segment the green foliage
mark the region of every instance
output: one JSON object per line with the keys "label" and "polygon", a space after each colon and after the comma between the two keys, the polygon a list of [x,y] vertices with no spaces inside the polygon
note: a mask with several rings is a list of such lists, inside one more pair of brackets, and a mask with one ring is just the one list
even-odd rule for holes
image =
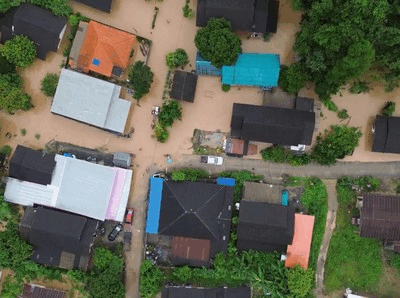
{"label": "green foliage", "polygon": [[189,62],[188,57],[188,56],[185,50],[181,48],[179,48],[174,51],[176,52],[168,52],[166,56],[166,62],[167,66],[171,69],[181,66],[184,66]]}
{"label": "green foliage", "polygon": [[4,45],[0,51],[7,61],[17,66],[18,67],[25,68],[32,64],[36,56],[36,45],[27,37],[23,35],[17,35],[10,40],[6,41]]}
{"label": "green foliage", "polygon": [[41,82],[41,90],[46,96],[53,97],[55,94],[57,87],[59,79],[59,77],[57,74],[53,73],[47,73],[43,80]]}
{"label": "green foliage", "polygon": [[6,220],[10,217],[11,213],[11,211],[10,204],[4,200],[4,196],[2,194],[0,197],[0,221]]}
{"label": "green foliage", "polygon": [[72,46],[72,44],[78,30],[80,21],[87,21],[91,20],[82,15],[79,12],[75,14],[70,14],[68,18],[68,21],[71,27],[70,32],[68,36],[68,45],[64,48],[63,53],[63,57],[68,57],[70,53]]}
{"label": "green foliage", "polygon": [[337,106],[333,101],[329,99],[326,99],[322,101],[325,106],[329,111],[336,112],[338,111],[338,107]]}
{"label": "green foliage", "polygon": [[335,164],[338,158],[343,158],[347,155],[351,155],[355,149],[359,144],[359,139],[361,138],[362,134],[359,128],[354,127],[350,127],[346,125],[341,126],[335,125],[328,131],[327,131],[324,137],[321,135],[317,137],[317,143],[313,151],[312,158],[318,163],[322,165],[331,165]]}
{"label": "green foliage", "polygon": [[11,154],[12,150],[12,149],[9,145],[5,145],[0,149],[0,153],[4,154],[8,156]]}
{"label": "green foliage", "polygon": [[23,282],[20,280],[14,278],[10,275],[9,275],[5,278],[4,282],[2,286],[1,297],[4,298],[11,298],[20,297],[23,291]]}
{"label": "green foliage", "polygon": [[222,84],[222,88],[221,86],[223,92],[228,92],[231,88],[231,86],[226,84]]}
{"label": "green foliage", "polygon": [[389,117],[390,117],[394,114],[396,107],[396,103],[394,102],[389,101],[389,103],[388,101],[382,111],[382,115]]}
{"label": "green foliage", "polygon": [[348,113],[346,109],[343,109],[339,111],[338,114],[339,119],[344,119],[342,120],[349,118],[349,117]]}
{"label": "green foliage", "polygon": [[371,89],[366,81],[357,80],[352,83],[350,88],[349,89],[350,93],[355,94],[368,93]]}
{"label": "green foliage", "polygon": [[100,270],[101,271],[105,270],[109,267],[118,268],[122,268],[123,264],[123,260],[115,254],[111,252],[108,248],[103,247],[99,247],[95,249],[94,258],[94,263],[96,270]]}
{"label": "green foliage", "polygon": [[172,273],[173,278],[180,283],[187,283],[191,280],[192,276],[192,269],[187,266],[183,266],[175,269]]}
{"label": "green foliage", "polygon": [[229,21],[221,18],[212,18],[207,21],[207,26],[199,30],[198,31],[195,37],[195,45],[204,58],[212,63],[215,67],[220,68],[224,65],[231,65],[237,60],[238,54],[242,52],[240,39],[233,31]]}
{"label": "green foliage", "polygon": [[400,185],[399,183],[396,187],[396,189],[395,189],[397,194],[400,194]]}
{"label": "green foliage", "polygon": [[289,150],[285,149],[283,146],[279,145],[273,145],[261,151],[261,153],[263,160],[266,160],[278,163],[289,163],[293,166],[301,166],[309,164],[312,160],[311,155],[307,153],[305,153],[302,155],[298,156]]}
{"label": "green foliage", "polygon": [[0,56],[0,74],[16,73],[16,66],[13,64],[7,61],[7,60],[1,53]]}
{"label": "green foliage", "polygon": [[288,286],[291,293],[296,297],[307,297],[311,291],[313,287],[314,274],[314,270],[310,269],[310,268],[306,270],[298,265],[288,271]]}
{"label": "green foliage", "polygon": [[164,275],[162,271],[158,268],[154,266],[151,260],[143,260],[141,265],[140,272],[140,298],[152,298],[160,292],[163,285],[164,279]]}
{"label": "green foliage", "polygon": [[20,129],[20,132],[21,136],[25,136],[27,132],[25,128],[21,128],[23,129]]}
{"label": "green foliage", "polygon": [[183,12],[183,16],[190,19],[191,18],[195,15],[194,11],[189,7],[190,0],[186,0],[185,6],[182,8]]}
{"label": "green foliage", "polygon": [[150,68],[146,65],[145,65],[143,61],[137,61],[130,69],[128,74],[130,82],[129,83],[130,87],[135,91],[133,97],[138,100],[144,96],[149,92],[151,85],[153,81],[154,75]]}
{"label": "green foliage", "polygon": [[201,169],[185,168],[183,169],[177,170],[172,172],[171,177],[172,181],[192,181],[194,182],[200,179],[205,179],[209,177],[209,173],[206,171]]}
{"label": "green foliage", "polygon": [[345,177],[338,180],[336,187],[338,196],[339,208],[336,219],[336,227],[333,233],[331,240],[325,267],[325,289],[330,292],[348,287],[360,291],[366,291],[376,289],[383,271],[383,262],[381,256],[381,246],[378,240],[360,237],[357,228],[351,224],[352,211],[356,203],[356,192],[352,189],[351,184],[361,182],[350,178]]}
{"label": "green foliage", "polygon": [[5,111],[11,114],[15,113],[17,110],[24,110],[24,111],[28,110],[32,107],[31,100],[30,96],[23,92],[21,88],[21,77],[17,74],[4,74],[0,76],[0,109]]}
{"label": "green foliage", "polygon": [[166,127],[161,123],[157,123],[155,127],[154,134],[154,135],[158,142],[163,143],[165,143],[167,140],[169,136],[169,133]]}
{"label": "green foliage", "polygon": [[306,85],[307,77],[303,68],[301,64],[297,63],[288,66],[282,64],[280,71],[278,84],[280,88],[284,91],[288,93],[297,94]]}
{"label": "green foliage", "polygon": [[27,1],[21,0],[0,0],[0,13],[4,13],[11,9],[11,8],[16,7],[25,2],[27,2],[46,9],[50,10],[54,15],[59,16],[64,16],[64,17],[69,15],[72,14],[72,10],[68,3],[68,0],[25,0]]}
{"label": "green foliage", "polygon": [[399,273],[400,275],[400,254],[396,253],[392,253],[390,258],[389,263],[392,267],[396,268],[396,269]]}
{"label": "green foliage", "polygon": [[39,140],[40,138],[40,134],[38,133],[35,134],[35,139]]}
{"label": "green foliage", "polygon": [[182,108],[180,102],[176,100],[167,100],[169,101],[164,101],[159,114],[159,121],[163,126],[167,127],[171,127],[175,120],[181,120],[182,114]]}

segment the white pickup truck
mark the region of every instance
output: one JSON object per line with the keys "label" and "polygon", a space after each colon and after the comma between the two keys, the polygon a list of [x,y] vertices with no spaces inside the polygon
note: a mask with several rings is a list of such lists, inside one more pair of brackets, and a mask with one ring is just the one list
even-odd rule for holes
{"label": "white pickup truck", "polygon": [[223,163],[223,158],[218,156],[201,156],[201,160],[199,160],[203,163],[211,164],[216,165],[222,165]]}

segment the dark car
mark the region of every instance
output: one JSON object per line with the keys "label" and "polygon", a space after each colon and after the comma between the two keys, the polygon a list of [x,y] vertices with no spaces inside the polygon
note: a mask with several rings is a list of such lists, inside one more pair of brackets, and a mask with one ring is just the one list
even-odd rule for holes
{"label": "dark car", "polygon": [[114,241],[118,235],[122,230],[123,228],[122,224],[117,224],[108,236],[108,240],[110,241]]}

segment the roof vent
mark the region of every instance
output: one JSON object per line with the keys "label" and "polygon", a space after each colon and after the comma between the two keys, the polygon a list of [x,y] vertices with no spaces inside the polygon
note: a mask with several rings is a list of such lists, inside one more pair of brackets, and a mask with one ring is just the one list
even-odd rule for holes
{"label": "roof vent", "polygon": [[92,63],[94,66],[99,66],[100,64],[100,60],[96,58],[93,58]]}

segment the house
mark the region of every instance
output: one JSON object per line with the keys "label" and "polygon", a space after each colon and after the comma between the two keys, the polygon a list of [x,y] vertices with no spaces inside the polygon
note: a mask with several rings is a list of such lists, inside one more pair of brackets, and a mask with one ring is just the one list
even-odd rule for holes
{"label": "house", "polygon": [[52,113],[76,120],[117,134],[124,134],[126,124],[131,104],[131,102],[120,98],[121,86],[80,73],[67,69],[63,69],[61,73],[59,81],[51,108]]}
{"label": "house", "polygon": [[234,187],[230,186],[201,182],[176,182],[159,178],[151,178],[150,187],[150,199],[147,220],[146,232],[164,235],[186,237],[200,239],[207,239],[211,241],[211,258],[218,252],[226,250],[228,245],[231,223],[232,206]]}
{"label": "house", "polygon": [[3,17],[0,17],[1,33],[1,44],[17,35],[25,35],[35,43],[37,48],[37,57],[40,59],[45,60],[47,53],[51,51],[57,51],[60,45],[67,26],[67,19],[53,15],[50,11],[47,10],[28,3],[25,3],[13,9]]}
{"label": "house", "polygon": [[230,66],[222,66],[222,76],[221,80],[223,84],[234,86],[254,86],[264,88],[264,89],[278,86],[279,73],[280,69],[280,56],[276,54],[264,53],[243,53],[239,54],[238,58],[234,65]]}
{"label": "house", "polygon": [[230,21],[234,30],[261,34],[270,33],[275,33],[277,30],[278,17],[279,11],[279,1],[275,0],[198,0],[196,25],[200,27],[205,27],[209,19],[215,17],[220,18],[224,18]]}
{"label": "house", "polygon": [[363,237],[379,239],[385,242],[390,241],[400,241],[400,196],[389,196],[377,194],[368,194],[363,195],[360,217],[360,236]]}
{"label": "house", "polygon": [[294,232],[294,207],[261,202],[256,202],[241,200],[240,204],[238,225],[237,228],[237,247],[239,251],[248,250],[253,249],[253,250],[285,252],[288,245],[292,243]]}
{"label": "house", "polygon": [[251,288],[247,287],[227,288],[228,287],[211,288],[207,288],[186,286],[170,286],[166,285],[162,291],[161,298],[215,298],[215,297],[222,298],[252,298],[252,293]]}
{"label": "house", "polygon": [[255,182],[244,182],[242,201],[243,200],[255,202],[264,202],[274,204],[282,205],[282,196],[283,186],[274,184],[261,183]]}
{"label": "house", "polygon": [[90,259],[90,254],[94,239],[94,234],[99,223],[97,220],[74,214],[69,213],[62,211],[39,206],[37,207],[27,207],[19,225],[20,232],[22,237],[34,246],[34,251],[31,257],[32,260],[41,264],[68,269],[79,268],[83,270],[87,269]]}
{"label": "house", "polygon": [[187,101],[192,102],[194,101],[197,82],[197,74],[181,71],[175,71],[173,76],[172,87],[170,93],[170,97],[174,99]]}
{"label": "house", "polygon": [[25,298],[67,298],[67,296],[65,292],[59,290],[51,289],[45,287],[40,285],[32,284],[24,284],[24,286],[22,296],[18,297]]}
{"label": "house", "polygon": [[[110,167],[56,154],[43,153],[40,155],[34,154],[32,149],[18,145],[10,163],[10,176],[8,177],[4,196],[5,200],[9,202],[26,206],[42,205],[100,220],[108,220],[123,221],[130,190],[132,171],[117,167]],[[46,166],[39,166],[39,172],[45,179],[38,181],[32,181],[31,177],[36,173],[31,171],[33,163],[39,165],[44,161]],[[21,159],[20,156],[29,157],[30,160],[25,167],[26,158]],[[48,179],[51,175],[50,184]]]}
{"label": "house", "polygon": [[109,13],[111,12],[111,8],[112,6],[113,0],[74,0],[76,1],[84,4],[99,10]]}
{"label": "house", "polygon": [[308,264],[311,246],[313,231],[315,216],[300,214],[295,214],[294,233],[292,244],[288,245],[286,254],[285,265],[286,267],[291,268],[299,265],[305,269],[308,269]]}
{"label": "house", "polygon": [[72,46],[68,64],[72,68],[87,73],[92,72],[103,75],[107,77],[121,77],[129,63],[132,51],[136,43],[136,37],[132,34],[94,21],[86,22],[80,21],[78,30]]}
{"label": "house", "polygon": [[373,134],[374,132],[374,137],[372,149],[372,152],[395,153],[400,153],[400,117],[390,117],[377,115],[376,118]]}
{"label": "house", "polygon": [[313,112],[289,109],[273,107],[234,103],[231,122],[231,137],[251,141],[270,143],[275,144],[296,146],[300,144],[307,145],[311,145],[315,122],[315,113]]}

